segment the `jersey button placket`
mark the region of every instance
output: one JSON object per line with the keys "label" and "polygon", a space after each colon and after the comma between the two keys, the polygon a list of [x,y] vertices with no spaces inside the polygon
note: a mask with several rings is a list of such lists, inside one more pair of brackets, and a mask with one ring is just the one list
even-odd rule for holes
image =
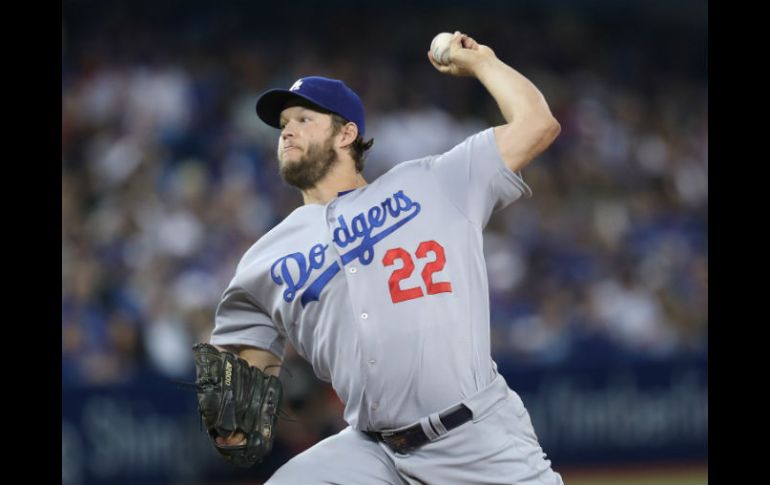
{"label": "jersey button placket", "polygon": [[[370,314],[366,312],[362,312],[359,316],[362,326],[363,335],[369,335],[369,338],[364,337],[363,346],[365,350],[363,356],[366,369],[364,373],[367,377],[366,379],[368,382],[370,376],[374,374],[378,374],[377,361],[377,352],[373,337],[375,330],[372,326],[373,323],[370,318]],[[372,403],[372,410],[377,410],[378,404],[376,403]]]}
{"label": "jersey button placket", "polygon": [[329,225],[331,231],[331,226],[333,226],[337,219],[334,214],[334,202],[330,202],[326,207],[325,212],[326,219]]}

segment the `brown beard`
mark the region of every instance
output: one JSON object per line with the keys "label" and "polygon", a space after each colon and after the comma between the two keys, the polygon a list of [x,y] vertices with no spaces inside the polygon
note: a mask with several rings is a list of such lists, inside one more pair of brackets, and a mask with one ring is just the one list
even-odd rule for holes
{"label": "brown beard", "polygon": [[331,169],[338,161],[337,155],[333,147],[333,138],[329,137],[326,142],[309,145],[307,151],[298,161],[287,163],[282,163],[279,170],[282,178],[290,185],[304,191],[314,187],[321,180],[328,174]]}

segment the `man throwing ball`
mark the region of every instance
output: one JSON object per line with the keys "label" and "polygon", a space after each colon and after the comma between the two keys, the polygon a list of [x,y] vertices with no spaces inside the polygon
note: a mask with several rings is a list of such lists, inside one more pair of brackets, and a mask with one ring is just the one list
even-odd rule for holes
{"label": "man throwing ball", "polygon": [[528,413],[517,393],[510,389],[491,358],[488,286],[482,243],[483,231],[492,213],[532,193],[519,172],[553,142],[561,130],[540,91],[524,76],[497,58],[491,49],[456,31],[440,64],[428,52],[428,59],[440,73],[478,78],[497,103],[507,123],[476,133],[445,153],[401,163],[370,183],[361,176],[367,148],[364,108],[359,96],[341,81],[312,75],[298,80],[287,90],[273,89],[260,96],[255,111],[264,122],[280,130],[277,155],[283,180],[300,190],[305,202],[245,252],[219,304],[210,343],[196,346],[200,410],[217,450],[234,463],[250,466],[271,450],[275,414],[280,410],[281,389],[276,377],[288,342],[312,365],[317,377],[331,383],[345,406],[344,417],[349,426],[288,461],[267,483],[271,485],[320,484],[563,484],[541,450]]}

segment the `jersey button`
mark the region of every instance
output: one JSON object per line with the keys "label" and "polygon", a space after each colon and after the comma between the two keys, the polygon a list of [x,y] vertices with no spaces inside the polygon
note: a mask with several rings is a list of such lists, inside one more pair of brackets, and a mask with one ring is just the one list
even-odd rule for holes
{"label": "jersey button", "polygon": [[368,319],[368,313],[363,313],[360,315],[361,319],[365,319],[364,320]]}
{"label": "jersey button", "polygon": [[374,365],[376,362],[376,360],[372,359],[367,362],[371,365]]}
{"label": "jersey button", "polygon": [[349,271],[351,274],[355,274],[357,272],[357,268],[355,267],[351,267],[350,269],[349,267]]}
{"label": "jersey button", "polygon": [[372,410],[377,410],[379,406],[380,405],[376,402],[373,402],[371,406]]}

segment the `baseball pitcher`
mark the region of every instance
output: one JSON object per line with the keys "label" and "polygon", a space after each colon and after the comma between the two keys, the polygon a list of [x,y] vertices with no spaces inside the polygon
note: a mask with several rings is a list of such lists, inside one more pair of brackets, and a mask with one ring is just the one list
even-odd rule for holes
{"label": "baseball pitcher", "polygon": [[541,92],[524,76],[497,58],[492,49],[457,31],[439,60],[429,52],[428,59],[440,73],[478,78],[497,103],[507,123],[476,133],[445,153],[401,163],[371,183],[362,177],[364,155],[374,140],[365,141],[366,129],[363,103],[343,81],[315,76],[300,78],[288,89],[267,90],[257,101],[257,116],[279,130],[277,154],[282,179],[302,192],[304,203],[245,252],[218,306],[211,341],[194,346],[199,410],[216,450],[236,465],[251,466],[271,451],[283,391],[277,374],[288,341],[311,365],[319,378],[332,384],[343,403],[346,428],[291,459],[267,482],[271,485],[320,484],[563,484],[540,447],[528,413],[517,393],[510,389],[491,358],[488,285],[482,248],[483,231],[492,213],[532,193],[519,172],[554,141],[561,130]]}

